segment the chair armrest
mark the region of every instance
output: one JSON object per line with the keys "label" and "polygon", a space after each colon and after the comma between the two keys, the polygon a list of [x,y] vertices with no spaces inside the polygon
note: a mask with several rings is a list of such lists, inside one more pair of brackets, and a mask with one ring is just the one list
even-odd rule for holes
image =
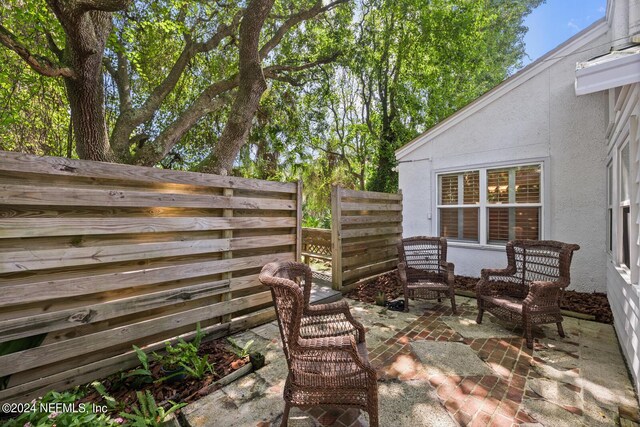
{"label": "chair armrest", "polygon": [[562,291],[567,285],[561,281],[535,281],[530,284],[529,291],[522,305],[533,306],[552,306],[559,305],[559,298]]}
{"label": "chair armrest", "polygon": [[493,295],[501,293],[500,287],[505,285],[513,287],[514,283],[508,283],[503,279],[513,276],[513,273],[508,269],[483,269],[481,272],[481,278],[476,285],[476,296],[482,296]]}
{"label": "chair armrest", "polygon": [[310,358],[319,361],[330,363],[335,360],[338,354],[347,354],[354,363],[360,368],[375,378],[376,376],[375,370],[365,361],[360,357],[355,340],[352,336],[339,336],[337,337],[328,337],[312,339],[299,338],[296,345],[292,346],[292,351],[296,353],[301,357],[306,359]]}
{"label": "chair armrest", "polygon": [[[345,300],[312,306],[307,307],[303,316],[302,326],[304,327],[306,323],[310,328],[312,324],[323,325],[325,330],[330,329],[328,334],[319,333],[318,336],[335,336],[339,335],[354,336],[358,342],[365,342],[365,329],[363,325],[354,318],[349,308],[349,305]],[[341,327],[346,321],[351,327]]]}
{"label": "chair armrest", "polygon": [[482,269],[481,272],[481,278],[485,280],[490,280],[492,275],[493,276],[503,277],[506,276],[513,276],[515,273],[515,269],[511,268],[507,267],[509,268],[501,269]]}
{"label": "chair armrest", "polygon": [[447,282],[449,286],[453,286],[455,283],[455,278],[454,271],[455,267],[453,263],[444,261],[440,261],[440,265],[444,272]]}
{"label": "chair armrest", "polygon": [[402,283],[403,287],[407,285],[407,268],[406,263],[402,262],[398,262],[397,272],[398,280]]}
{"label": "chair armrest", "polygon": [[305,308],[305,315],[320,315],[342,313],[350,313],[348,303],[344,300],[341,300],[333,302],[327,303],[322,304],[310,305]]}

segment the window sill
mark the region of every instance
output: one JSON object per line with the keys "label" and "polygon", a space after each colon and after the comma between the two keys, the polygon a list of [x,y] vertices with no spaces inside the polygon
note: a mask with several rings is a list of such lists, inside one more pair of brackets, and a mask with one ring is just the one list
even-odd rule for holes
{"label": "window sill", "polygon": [[473,243],[456,241],[448,240],[446,244],[450,247],[454,247],[467,249],[486,250],[504,252],[507,245],[499,245],[489,244],[485,245],[477,243]]}
{"label": "window sill", "polygon": [[630,272],[627,268],[617,265],[616,266],[611,259],[610,263],[611,262],[618,273],[625,282],[629,285],[635,285],[631,283]]}

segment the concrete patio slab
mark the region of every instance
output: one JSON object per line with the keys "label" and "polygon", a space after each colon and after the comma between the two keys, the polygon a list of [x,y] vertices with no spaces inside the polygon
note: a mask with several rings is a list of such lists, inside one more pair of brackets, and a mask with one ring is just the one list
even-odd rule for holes
{"label": "concrete patio slab", "polygon": [[426,370],[429,375],[447,375],[472,376],[491,375],[492,371],[477,355],[469,346],[463,343],[453,342],[423,341],[416,341],[411,343],[411,347],[417,356],[424,365]]}
{"label": "concrete patio slab", "polygon": [[524,411],[534,417],[541,424],[546,427],[573,427],[586,426],[582,415],[577,415],[570,412],[558,405],[545,400],[528,399],[523,402]]}
{"label": "concrete patio slab", "polygon": [[[457,297],[459,316],[452,316],[450,305],[411,300],[411,312],[393,312],[374,305],[350,301],[352,314],[365,326],[371,364],[378,372],[379,411],[380,425],[384,427],[421,426],[521,426],[525,427],[588,426],[613,426],[619,424],[618,407],[622,405],[638,410],[637,396],[632,387],[611,326],[570,318],[564,319],[566,338],[559,338],[554,324],[537,329],[534,350],[528,350],[518,328],[507,336],[496,325],[491,315],[486,316],[482,326],[475,325],[476,305],[473,299]],[[254,338],[253,348],[265,352],[267,362],[263,368],[184,408],[184,420],[192,427],[220,426],[231,427],[274,427],[280,424],[284,403],[282,396],[287,370],[277,324],[273,322],[239,334],[235,338],[240,344]],[[312,427],[367,427],[368,415],[356,409],[316,407],[308,410],[291,409],[289,426]]]}
{"label": "concrete patio slab", "polygon": [[445,427],[458,425],[451,417],[447,411],[438,401],[435,389],[426,381],[391,381],[380,384],[378,389],[379,397],[379,406],[380,426],[409,427],[421,426],[428,427]]}
{"label": "concrete patio slab", "polygon": [[581,395],[579,389],[571,387],[566,384],[545,378],[534,378],[527,381],[527,387],[546,400],[557,405],[564,406],[568,406],[582,409],[583,404]]}
{"label": "concrete patio slab", "polygon": [[521,336],[521,332],[514,332],[515,325],[501,322],[494,318],[488,316],[484,318],[482,323],[478,325],[475,320],[464,317],[454,316],[445,316],[440,318],[444,323],[463,337],[473,339],[502,337],[506,338],[513,337],[517,337]]}

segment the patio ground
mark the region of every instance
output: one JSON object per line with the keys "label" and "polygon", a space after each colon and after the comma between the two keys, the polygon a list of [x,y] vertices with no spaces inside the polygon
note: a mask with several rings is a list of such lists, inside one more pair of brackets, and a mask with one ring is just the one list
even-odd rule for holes
{"label": "patio ground", "polygon": [[[379,409],[381,426],[508,426],[517,425],[540,426],[583,426],[636,425],[625,418],[635,418],[638,408],[637,396],[632,387],[612,326],[573,318],[565,318],[564,327],[567,336],[563,339],[558,336],[554,324],[537,329],[535,352],[527,349],[520,328],[501,322],[486,312],[482,325],[476,325],[476,301],[458,296],[459,314],[453,316],[449,305],[412,300],[410,313],[389,311],[381,307],[349,300],[353,315],[366,326],[370,358],[379,375]],[[278,426],[283,409],[282,392],[287,370],[276,322],[272,322],[234,336],[241,343],[254,339],[253,348],[265,353],[267,364],[259,370],[186,407],[184,420],[192,427],[219,426]],[[292,409],[289,426],[367,426],[367,415],[358,411],[329,408],[313,408],[307,412]]]}

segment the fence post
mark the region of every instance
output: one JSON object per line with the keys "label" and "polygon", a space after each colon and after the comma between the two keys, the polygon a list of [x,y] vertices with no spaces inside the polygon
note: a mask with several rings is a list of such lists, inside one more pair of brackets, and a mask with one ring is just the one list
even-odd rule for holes
{"label": "fence post", "polygon": [[301,262],[302,254],[302,185],[303,187],[302,180],[298,180],[297,184],[296,203],[297,210],[296,215],[297,215],[296,224],[296,262]]}
{"label": "fence post", "polygon": [[332,270],[332,286],[334,290],[341,291],[342,287],[342,258],[341,223],[341,200],[342,188],[339,186],[333,186],[331,194],[331,213],[332,217],[331,234]]}
{"label": "fence post", "polygon": [[[233,230],[227,229],[222,232],[224,238],[231,242],[233,235]],[[232,292],[230,291],[221,295],[221,302],[228,301],[232,301]],[[230,323],[232,320],[232,314],[228,314],[220,317],[220,323]],[[222,278],[229,281],[229,289],[231,289],[231,280],[233,273],[227,272],[222,274]],[[223,188],[223,195],[229,197],[233,197],[234,191],[230,188]],[[223,217],[233,217],[233,209],[223,209],[222,214]],[[231,251],[227,250],[228,251],[223,252],[222,259],[231,259],[233,256]],[[229,244],[229,248],[230,250],[230,242]]]}

